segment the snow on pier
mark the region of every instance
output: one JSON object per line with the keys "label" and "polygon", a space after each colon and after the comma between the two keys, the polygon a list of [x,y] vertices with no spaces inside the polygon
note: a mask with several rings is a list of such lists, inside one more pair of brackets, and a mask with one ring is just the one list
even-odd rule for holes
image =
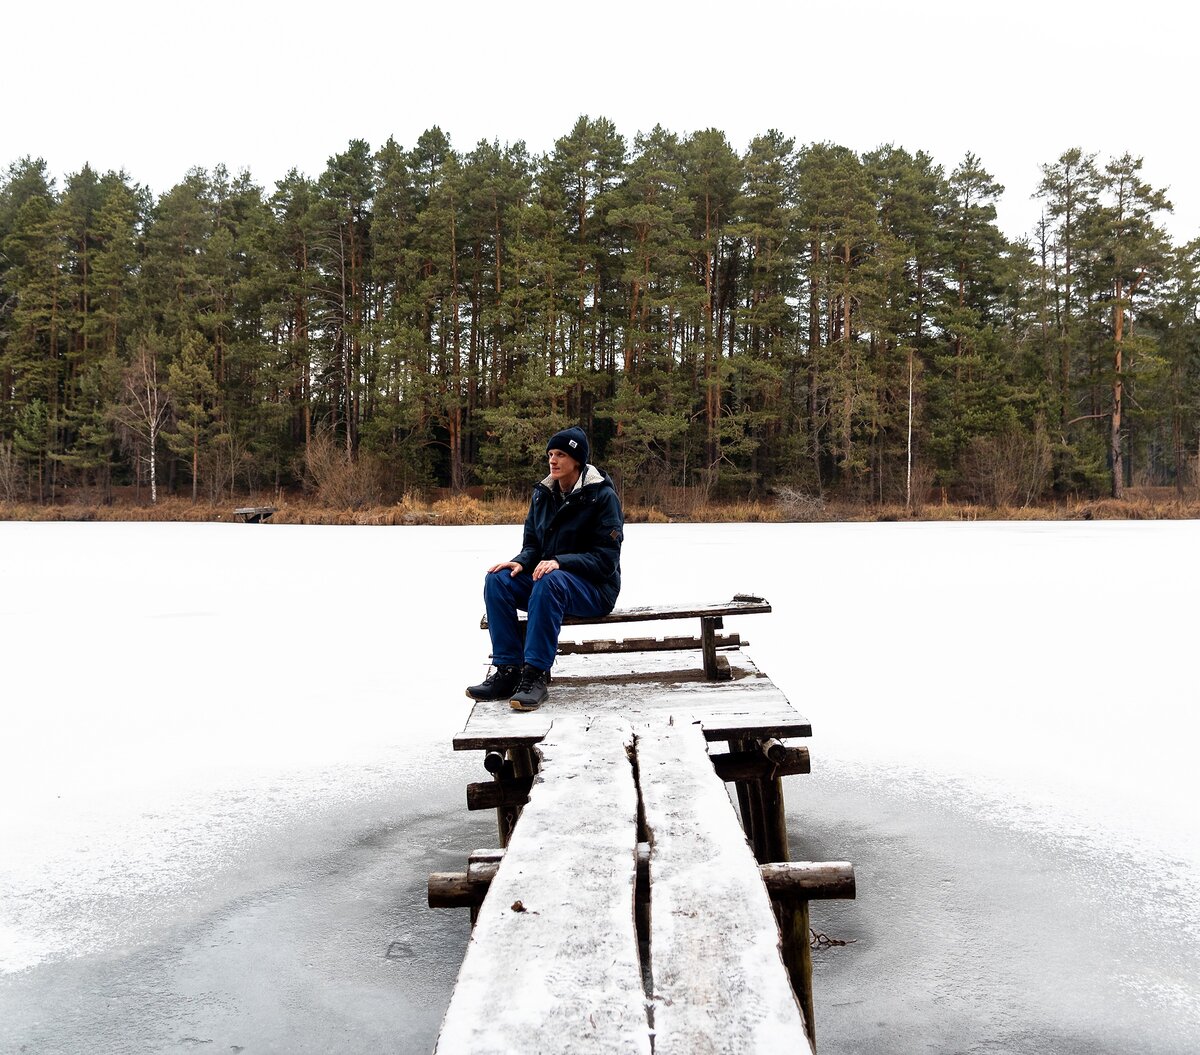
{"label": "snow on pier", "polygon": [[[729,604],[629,610],[629,621],[701,618],[700,638],[675,637],[564,644],[547,703],[534,714],[513,712],[506,701],[477,703],[453,747],[482,751],[493,782],[468,788],[470,808],[496,807],[501,850],[473,853],[468,871],[430,876],[430,905],[471,907],[475,927],[440,1036],[437,1052],[765,1052],[814,1049],[808,914],[810,898],[854,896],[853,869],[847,863],[788,863],[781,777],[809,771],[808,750],[784,743],[782,738],[811,735],[809,723],[740,649],[740,635],[717,636],[725,615],[770,612],[763,599],[739,597]],[[725,780],[735,783],[739,808],[732,807]],[[709,752],[713,741],[726,741],[725,751]],[[617,610],[602,622],[620,622],[625,614]]]}

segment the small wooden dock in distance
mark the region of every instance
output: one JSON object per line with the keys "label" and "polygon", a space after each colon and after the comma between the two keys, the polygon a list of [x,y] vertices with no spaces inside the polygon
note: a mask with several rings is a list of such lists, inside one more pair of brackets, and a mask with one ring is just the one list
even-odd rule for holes
{"label": "small wooden dock in distance", "polygon": [[[741,635],[717,635],[725,616],[770,612],[762,598],[741,596],[726,604],[618,610],[596,623],[701,618],[701,635],[562,644],[547,703],[536,713],[514,713],[505,701],[475,704],[465,728],[453,739],[457,750],[481,750],[491,779],[468,786],[468,807],[497,809],[499,847],[471,853],[466,872],[430,876],[429,905],[469,907],[474,929],[437,1045],[438,1053],[745,1052],[815,1050],[808,902],[819,897],[854,897],[853,868],[846,862],[789,862],[781,777],[809,771],[809,751],[784,740],[811,735],[810,725],[741,650]],[[732,807],[725,782],[735,785],[738,809]]]}
{"label": "small wooden dock in distance", "polygon": [[262,523],[269,519],[276,511],[275,507],[267,506],[257,507],[239,507],[234,510],[234,515],[240,523]]}

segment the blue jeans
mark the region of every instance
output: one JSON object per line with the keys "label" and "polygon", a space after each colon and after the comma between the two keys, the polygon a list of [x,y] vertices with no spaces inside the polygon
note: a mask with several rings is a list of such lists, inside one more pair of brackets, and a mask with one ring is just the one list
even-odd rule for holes
{"label": "blue jeans", "polygon": [[[567,615],[588,617],[604,615],[608,611],[597,588],[586,580],[560,569],[549,572],[535,582],[527,571],[513,577],[507,568],[485,576],[484,597],[494,665],[520,665],[524,663],[541,670],[550,670],[556,654],[559,634],[563,619]],[[528,611],[526,634],[522,642],[517,609]]]}

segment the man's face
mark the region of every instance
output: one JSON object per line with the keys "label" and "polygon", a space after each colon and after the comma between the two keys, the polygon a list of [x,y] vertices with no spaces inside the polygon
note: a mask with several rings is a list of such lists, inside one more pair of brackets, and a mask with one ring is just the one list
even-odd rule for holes
{"label": "man's face", "polygon": [[558,449],[550,449],[547,454],[550,476],[556,481],[560,481],[564,478],[570,478],[578,474],[579,463],[567,453]]}

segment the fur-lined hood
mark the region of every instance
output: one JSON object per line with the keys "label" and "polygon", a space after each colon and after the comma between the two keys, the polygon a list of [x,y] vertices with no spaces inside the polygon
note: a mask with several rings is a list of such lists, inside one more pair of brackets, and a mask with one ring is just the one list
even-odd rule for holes
{"label": "fur-lined hood", "polygon": [[[579,491],[586,487],[597,485],[603,483],[608,479],[603,472],[589,462],[585,467],[571,493]],[[550,490],[554,483],[553,475],[548,475],[539,482]]]}

